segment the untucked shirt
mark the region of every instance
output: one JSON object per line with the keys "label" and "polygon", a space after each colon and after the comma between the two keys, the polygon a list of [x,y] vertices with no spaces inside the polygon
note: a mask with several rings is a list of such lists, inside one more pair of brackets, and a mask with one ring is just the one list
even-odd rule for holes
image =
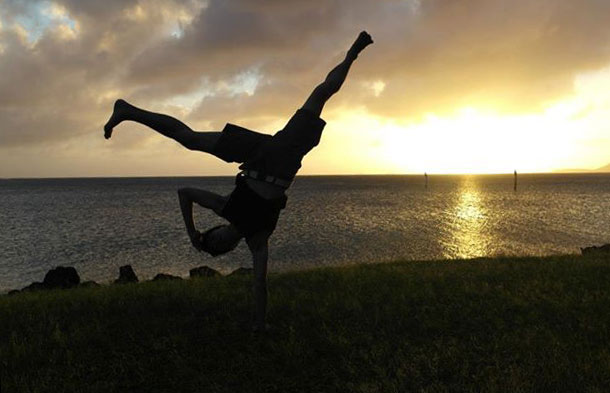
{"label": "untucked shirt", "polygon": [[264,198],[252,190],[246,183],[244,176],[238,175],[236,178],[236,186],[230,196],[221,213],[221,216],[228,220],[232,224],[248,239],[258,232],[267,231],[271,234],[276,227],[280,212],[286,205],[287,199],[285,195],[279,198],[273,199],[268,199]]}

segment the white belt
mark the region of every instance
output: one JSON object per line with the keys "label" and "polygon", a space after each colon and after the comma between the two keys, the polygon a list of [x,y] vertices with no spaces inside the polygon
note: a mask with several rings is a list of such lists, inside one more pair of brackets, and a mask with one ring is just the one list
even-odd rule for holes
{"label": "white belt", "polygon": [[292,181],[290,181],[280,178],[274,176],[266,175],[263,173],[253,170],[247,170],[249,169],[239,172],[244,176],[258,180],[259,180],[285,188],[287,188],[291,185]]}

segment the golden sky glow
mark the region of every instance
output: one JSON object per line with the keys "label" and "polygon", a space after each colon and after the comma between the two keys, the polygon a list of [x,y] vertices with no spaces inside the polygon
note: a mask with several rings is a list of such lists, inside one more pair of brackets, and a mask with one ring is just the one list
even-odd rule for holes
{"label": "golden sky glow", "polygon": [[[456,109],[455,113],[447,116],[436,116],[432,110],[421,121],[400,123],[361,112],[345,110],[334,120],[332,130],[325,135],[328,153],[341,150],[349,157],[343,170],[361,173],[511,173],[515,170],[522,172],[545,172],[560,169],[594,169],[607,164],[610,156],[610,88],[610,69],[576,78],[574,94],[550,104],[544,110],[521,114],[501,114],[488,110],[479,110],[470,106]],[[318,171],[323,172],[324,168],[318,167]]]}
{"label": "golden sky glow", "polygon": [[610,14],[610,2],[553,0],[503,2],[499,0],[461,2],[411,0],[397,1],[293,2],[289,8],[280,2],[158,0],[154,2],[116,1],[98,2],[60,1],[0,2],[0,177],[231,175],[237,167],[188,150],[138,125],[122,125],[110,142],[103,140],[101,127],[109,114],[113,100],[121,96],[140,106],[179,117],[197,130],[219,130],[227,121],[267,133],[278,131],[314,87],[337,62],[360,29],[367,29],[377,41],[360,56],[341,91],[327,105],[322,116],[328,123],[320,145],[306,157],[300,174],[474,173],[542,172],[563,169],[594,169],[610,164],[610,28],[604,15]]}

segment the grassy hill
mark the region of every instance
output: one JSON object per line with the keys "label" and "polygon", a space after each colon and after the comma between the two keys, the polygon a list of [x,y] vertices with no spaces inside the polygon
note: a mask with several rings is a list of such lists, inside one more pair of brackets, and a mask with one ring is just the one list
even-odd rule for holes
{"label": "grassy hill", "polygon": [[610,392],[610,261],[607,256],[564,256],[560,257],[408,262],[323,269],[271,275],[269,322],[274,326],[269,333],[256,335],[249,331],[251,294],[249,278],[242,276],[51,291],[0,297],[0,375],[3,392],[409,392],[544,392]]}

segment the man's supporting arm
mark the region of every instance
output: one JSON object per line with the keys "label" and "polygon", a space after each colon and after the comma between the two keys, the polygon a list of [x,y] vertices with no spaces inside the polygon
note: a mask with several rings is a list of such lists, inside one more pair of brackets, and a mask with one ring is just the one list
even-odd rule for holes
{"label": "man's supporting arm", "polygon": [[254,271],[253,284],[253,289],[255,305],[255,323],[254,328],[258,331],[263,331],[266,327],[265,321],[268,292],[267,291],[267,274],[268,252],[268,239],[270,234],[266,232],[260,232],[246,241],[252,254]]}

